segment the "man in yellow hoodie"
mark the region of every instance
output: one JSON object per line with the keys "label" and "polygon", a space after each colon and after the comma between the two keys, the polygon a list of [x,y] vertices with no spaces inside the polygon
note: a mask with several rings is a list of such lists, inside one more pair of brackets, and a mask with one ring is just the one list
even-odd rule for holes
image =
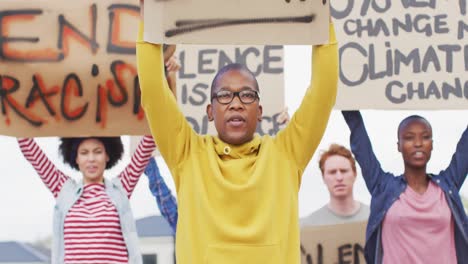
{"label": "man in yellow hoodie", "polygon": [[262,116],[259,94],[261,90],[253,74],[244,66],[236,64],[227,66],[220,70],[213,81],[211,91],[211,103],[207,107],[207,115],[215,124],[218,136],[198,135],[186,120],[171,92],[164,77],[162,46],[143,41],[143,23],[141,23],[137,43],[137,58],[143,106],[154,138],[174,178],[179,204],[179,215],[176,237],[176,257],[179,264],[298,264],[300,260],[300,250],[298,215],[298,193],[302,174],[318,145],[326,127],[330,112],[335,102],[338,77],[338,54],[333,26],[330,25],[330,44],[313,47],[313,81],[306,93],[302,103],[287,126],[274,137],[254,135],[255,129]]}

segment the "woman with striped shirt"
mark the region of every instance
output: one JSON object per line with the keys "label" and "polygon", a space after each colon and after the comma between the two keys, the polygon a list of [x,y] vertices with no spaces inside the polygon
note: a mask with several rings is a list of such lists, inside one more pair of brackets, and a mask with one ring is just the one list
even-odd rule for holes
{"label": "woman with striped shirt", "polygon": [[144,136],[131,159],[130,163],[118,176],[111,180],[104,179],[104,171],[114,166],[122,156],[123,146],[120,137],[62,138],[59,150],[66,164],[81,172],[83,177],[82,181],[76,181],[59,170],[55,166],[46,156],[32,138],[18,139],[19,145],[25,157],[32,165],[39,175],[41,179],[57,200],[54,210],[52,263],[84,263],[88,264],[109,263],[143,263],[138,248],[138,239],[135,225],[129,203],[129,199],[155,148],[155,144],[151,136]]}

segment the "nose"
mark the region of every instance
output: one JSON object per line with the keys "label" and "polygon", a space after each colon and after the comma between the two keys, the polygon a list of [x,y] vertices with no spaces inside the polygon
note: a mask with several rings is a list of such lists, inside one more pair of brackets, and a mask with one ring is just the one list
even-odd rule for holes
{"label": "nose", "polygon": [[88,160],[88,161],[92,161],[96,160],[96,155],[92,153],[88,154],[88,158],[87,156]]}
{"label": "nose", "polygon": [[338,172],[336,175],[337,182],[338,181],[340,182],[343,181],[344,178],[342,173]]}
{"label": "nose", "polygon": [[423,142],[423,139],[420,137],[416,137],[414,143],[414,145],[418,147],[421,146],[422,146]]}
{"label": "nose", "polygon": [[236,94],[236,97],[235,95],[232,101],[229,105],[229,109],[232,110],[239,110],[244,108],[244,104],[240,101],[240,99],[239,95]]}

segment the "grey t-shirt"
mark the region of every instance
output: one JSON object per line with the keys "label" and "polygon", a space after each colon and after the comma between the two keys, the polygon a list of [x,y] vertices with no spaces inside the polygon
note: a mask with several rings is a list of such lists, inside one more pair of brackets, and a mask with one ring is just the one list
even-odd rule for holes
{"label": "grey t-shirt", "polygon": [[309,215],[305,217],[300,219],[300,226],[321,225],[326,225],[341,224],[345,223],[363,221],[367,221],[369,216],[370,212],[369,206],[366,205],[360,202],[360,207],[358,211],[353,215],[345,216],[338,215],[329,209],[328,205],[323,206],[323,207]]}

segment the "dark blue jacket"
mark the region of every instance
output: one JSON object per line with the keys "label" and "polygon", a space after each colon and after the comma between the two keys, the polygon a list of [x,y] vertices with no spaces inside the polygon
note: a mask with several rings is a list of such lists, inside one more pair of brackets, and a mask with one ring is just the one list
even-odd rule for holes
{"label": "dark blue jacket", "polygon": [[150,190],[155,198],[159,209],[162,215],[167,221],[175,233],[176,231],[178,216],[178,208],[176,199],[175,199],[160,173],[159,168],[154,157],[149,162],[145,170],[145,174],[146,174],[149,180],[149,186]]}
{"label": "dark blue jacket", "polygon": [[[368,189],[371,194],[371,209],[366,232],[365,256],[367,263],[372,264],[373,263],[378,264],[382,263],[383,250],[381,243],[381,237],[382,223],[387,211],[405,190],[408,185],[403,175],[397,176],[391,173],[384,172],[373,151],[370,140],[366,131],[362,117],[359,111],[342,111],[343,115],[351,131],[350,142],[352,151],[361,168],[363,177],[366,183]],[[468,127],[466,128],[457,146],[456,151],[447,169],[441,171],[438,175],[430,174],[430,179],[442,189],[444,193],[454,218],[455,244],[458,263],[464,264],[468,264],[468,218],[464,210],[459,191],[467,176],[468,170]]]}

